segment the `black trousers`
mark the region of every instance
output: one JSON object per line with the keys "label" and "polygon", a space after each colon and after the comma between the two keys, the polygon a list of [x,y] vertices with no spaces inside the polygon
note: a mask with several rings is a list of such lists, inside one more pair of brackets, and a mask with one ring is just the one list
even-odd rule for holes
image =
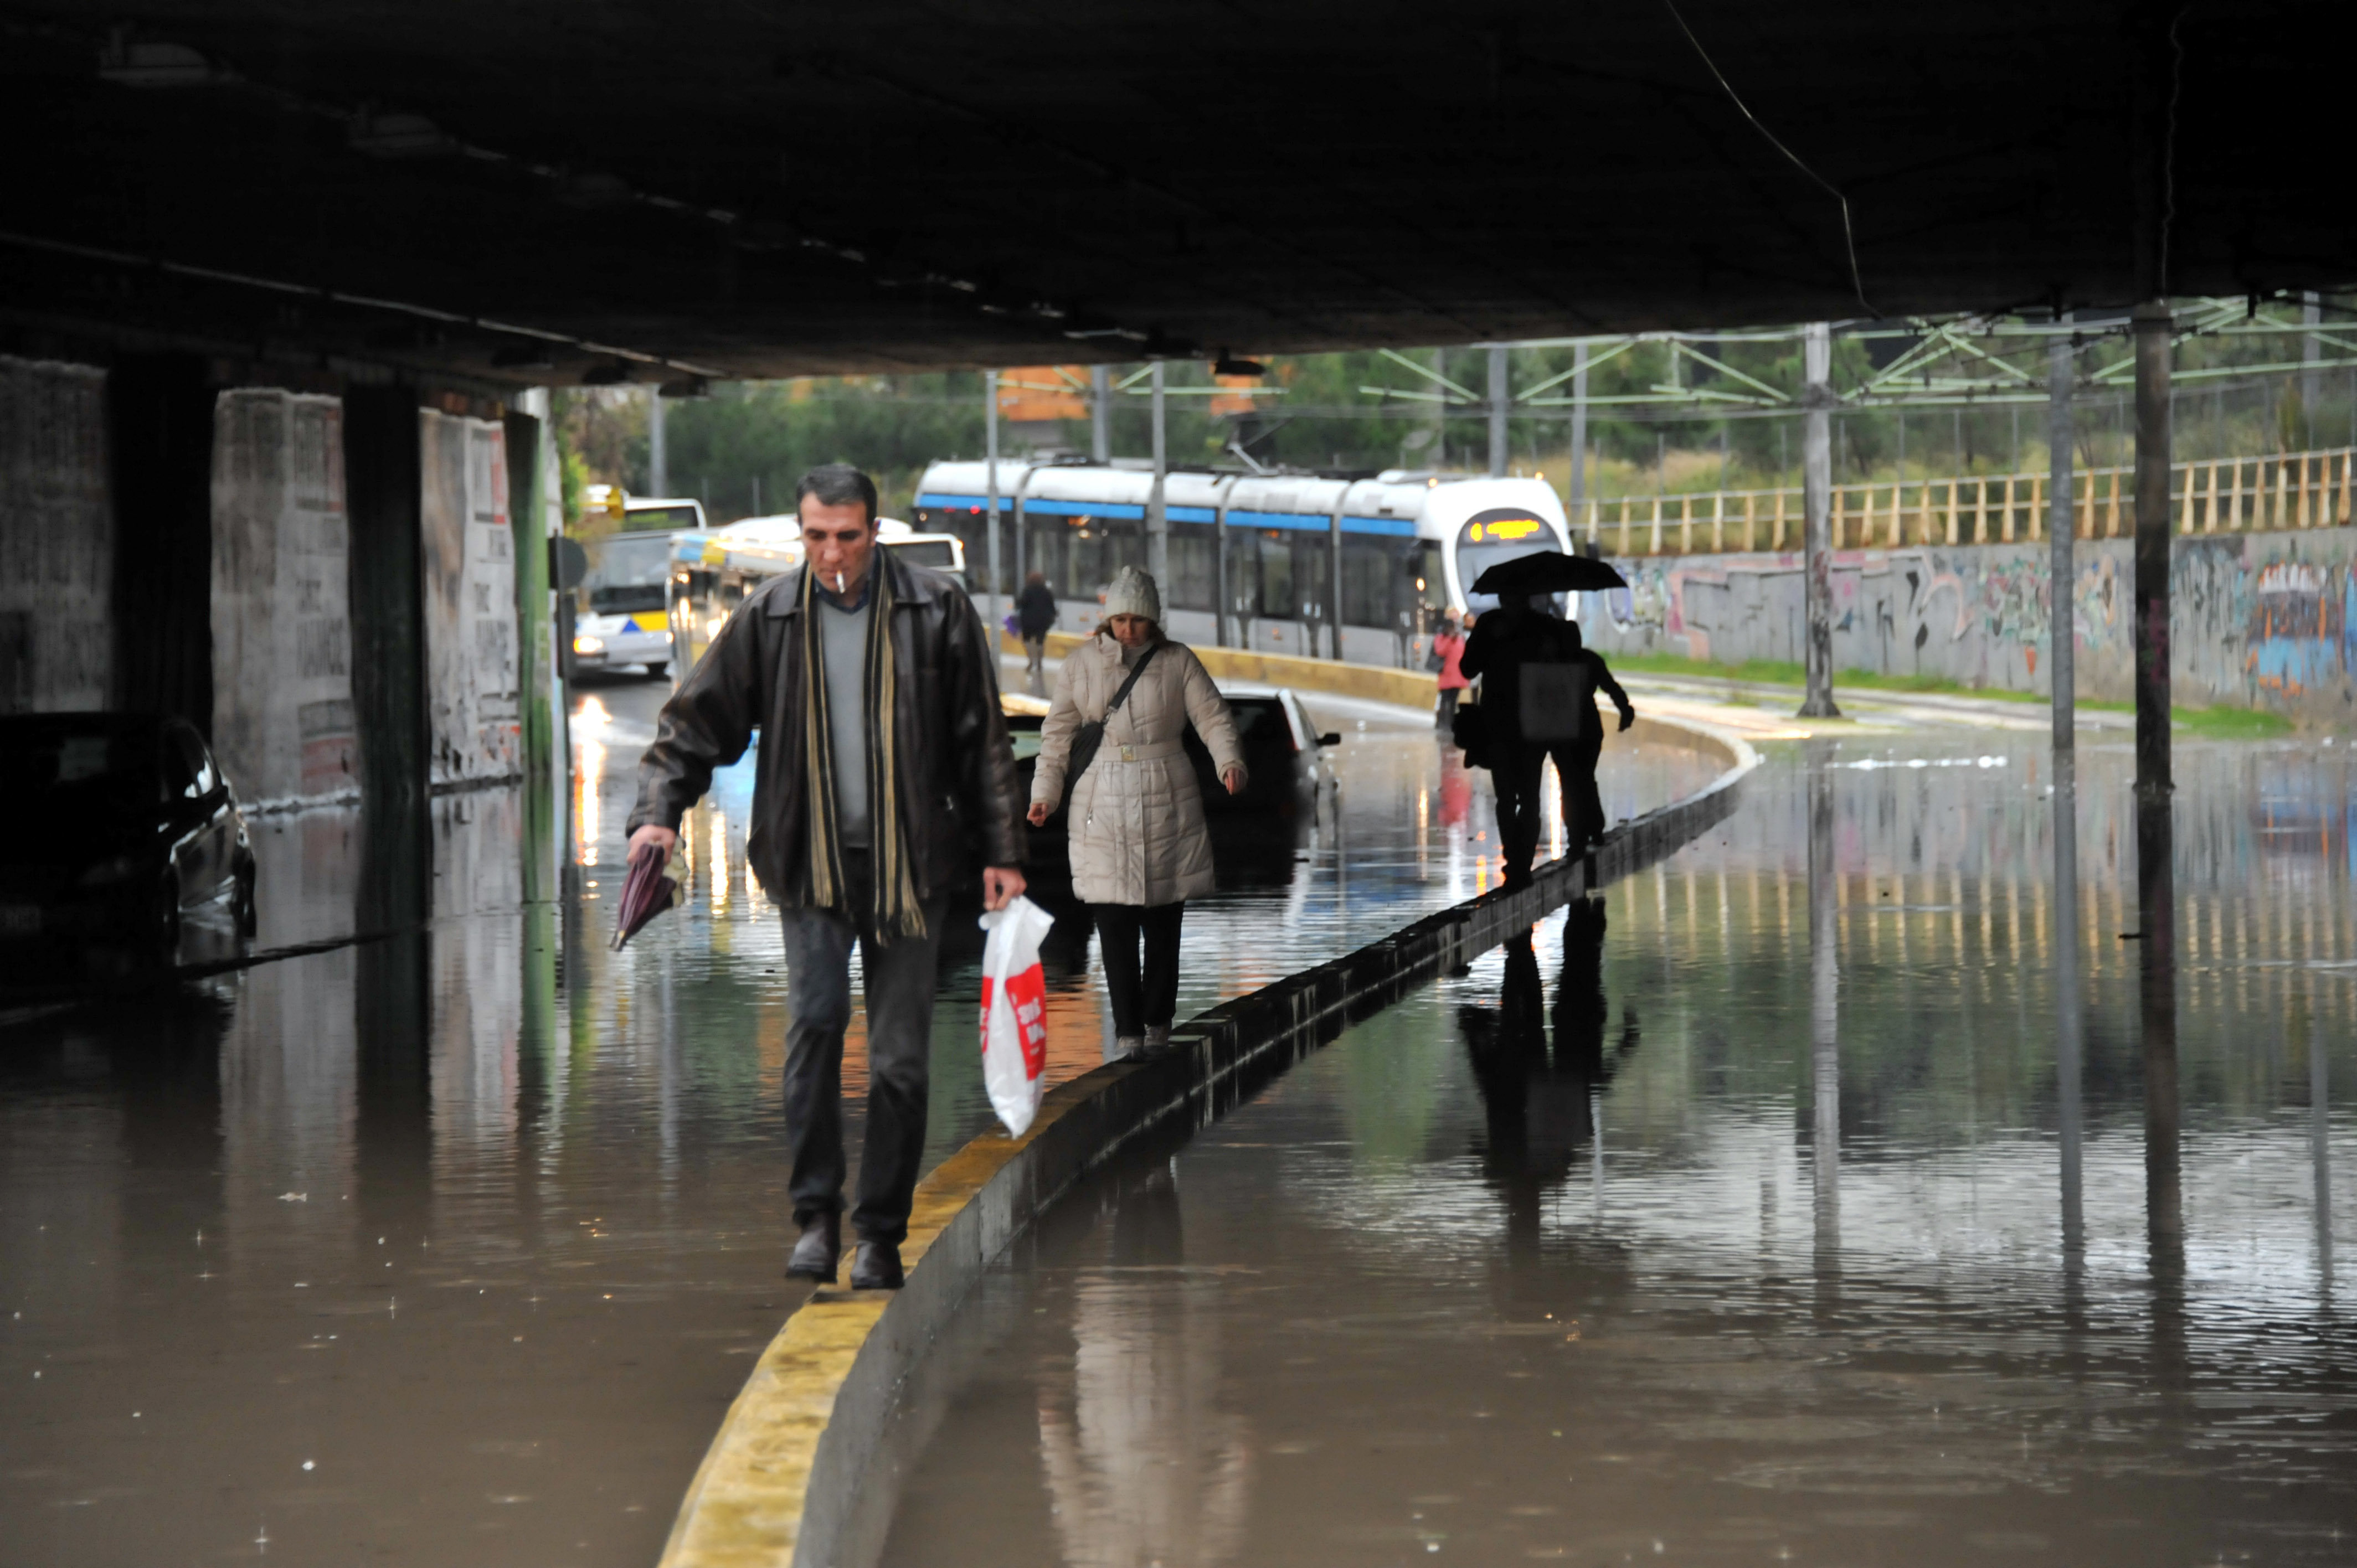
{"label": "black trousers", "polygon": [[843,858],[856,920],[809,908],[782,908],[790,1018],[784,1074],[785,1115],[791,1162],[789,1187],[797,1225],[842,1208],[846,1163],[840,1107],[842,1058],[852,1008],[847,963],[855,941],[861,950],[867,1024],[867,1101],[865,1141],[852,1219],[860,1237],[898,1244],[905,1236],[925,1144],[932,1015],[945,898],[925,904],[927,935],[878,943],[864,913],[870,898],[870,857],[865,851],[846,850]]}
{"label": "black trousers", "polygon": [[[1168,1026],[1175,1017],[1183,901],[1152,907],[1110,904],[1090,906],[1099,934],[1106,983],[1117,1037],[1141,1037],[1148,1026]],[[1140,964],[1141,940],[1143,946],[1143,971]]]}
{"label": "black trousers", "polygon": [[1576,854],[1601,837],[1605,822],[1597,775],[1602,743],[1600,727],[1562,743],[1493,743],[1492,781],[1496,797],[1500,838],[1508,874],[1519,878],[1529,874],[1542,831],[1544,765],[1551,755],[1555,759],[1567,839]]}

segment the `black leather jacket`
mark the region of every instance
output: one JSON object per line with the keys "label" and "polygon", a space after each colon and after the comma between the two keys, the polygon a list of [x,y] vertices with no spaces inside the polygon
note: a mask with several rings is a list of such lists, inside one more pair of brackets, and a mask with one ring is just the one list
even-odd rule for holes
{"label": "black leather jacket", "polygon": [[[1018,866],[1026,855],[1025,800],[999,703],[996,662],[978,616],[962,585],[946,575],[907,564],[878,549],[873,569],[894,573],[893,636],[897,662],[899,784],[919,897],[938,897],[972,875],[979,865]],[[708,789],[714,768],[736,763],[758,730],[760,740],[748,858],[770,898],[784,907],[799,903],[806,878],[805,782],[793,751],[802,724],[800,568],[766,582],[737,608],[659,718],[656,739],[640,760],[639,800],[628,823],[676,829],[685,811]]]}

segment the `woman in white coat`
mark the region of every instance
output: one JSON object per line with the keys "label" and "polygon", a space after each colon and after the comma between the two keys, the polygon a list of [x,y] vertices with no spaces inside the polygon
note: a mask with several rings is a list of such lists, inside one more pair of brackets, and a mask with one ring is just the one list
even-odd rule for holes
{"label": "woman in white coat", "polygon": [[[1063,660],[1042,736],[1028,818],[1041,825],[1063,800],[1072,743],[1084,724],[1103,722],[1103,736],[1093,759],[1072,786],[1067,818],[1074,890],[1090,908],[1097,927],[1119,1052],[1151,1054],[1166,1047],[1176,1008],[1179,937],[1184,901],[1213,887],[1212,856],[1196,777],[1181,744],[1191,722],[1230,794],[1244,789],[1247,778],[1232,715],[1194,653],[1162,636],[1159,593],[1150,575],[1124,566],[1107,593],[1103,626]],[[1114,697],[1142,661],[1146,665],[1121,707],[1106,717]]]}

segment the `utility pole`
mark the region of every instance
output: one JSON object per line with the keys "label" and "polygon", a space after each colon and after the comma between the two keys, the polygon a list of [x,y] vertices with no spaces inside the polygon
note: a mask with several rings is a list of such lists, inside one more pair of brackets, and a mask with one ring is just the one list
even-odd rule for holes
{"label": "utility pole", "polygon": [[1830,384],[1830,335],[1828,323],[1815,322],[1804,328],[1803,443],[1804,573],[1806,695],[1799,716],[1821,718],[1840,716],[1833,695],[1830,575],[1831,409],[1836,401]]}
{"label": "utility pole", "polygon": [[2312,446],[2316,410],[2321,395],[2320,372],[2317,367],[2320,357],[2320,341],[2317,330],[2321,321],[2319,295],[2315,291],[2305,291],[2302,295],[2302,323],[2309,330],[2303,335],[2302,350],[2301,405],[2303,423],[2302,440],[2304,446]]}
{"label": "utility pole", "polygon": [[996,630],[1003,618],[997,602],[1002,585],[1001,573],[998,405],[999,371],[994,369],[985,373],[987,542],[989,578],[986,632],[994,648],[997,641]]}
{"label": "utility pole", "polygon": [[1168,552],[1168,533],[1165,497],[1168,476],[1165,363],[1157,359],[1151,366],[1151,412],[1153,478],[1146,519],[1147,539],[1147,568],[1161,593],[1169,595]]}
{"label": "utility pole", "polygon": [[1508,360],[1509,349],[1503,345],[1492,345],[1488,350],[1489,381],[1488,414],[1489,418],[1489,475],[1501,478],[1507,472]]}
{"label": "utility pole", "polygon": [[650,384],[649,389],[649,431],[650,491],[653,497],[663,498],[670,495],[668,473],[664,403],[660,387]]}
{"label": "utility pole", "polygon": [[2133,311],[2136,419],[2135,446],[2134,650],[2136,677],[2137,789],[2140,796],[2158,800],[2172,790],[2170,718],[2170,459],[2169,396],[2172,316],[2165,299],[2139,303]]}
{"label": "utility pole", "polygon": [[[2048,526],[2050,542],[2050,680],[2053,747],[2058,754],[2072,755],[2075,742],[2075,507],[2073,499],[2072,398],[2075,354],[2070,335],[2060,331],[2050,340],[2048,434],[2050,455]],[[2057,317],[2057,327],[2068,327],[2071,316],[2064,312]],[[2057,811],[2068,809],[2058,792]]]}
{"label": "utility pole", "polygon": [[[1575,344],[1575,370],[1573,379],[1573,411],[1571,418],[1571,469],[1568,489],[1570,523],[1576,530],[1580,524],[1586,502],[1587,441],[1588,345],[1584,340]],[[1596,530],[1591,522],[1587,540],[1592,549],[1596,542]]]}
{"label": "utility pole", "polygon": [[1111,393],[1109,366],[1097,365],[1091,368],[1091,456],[1093,462],[1102,466],[1109,462],[1110,442],[1109,424]]}

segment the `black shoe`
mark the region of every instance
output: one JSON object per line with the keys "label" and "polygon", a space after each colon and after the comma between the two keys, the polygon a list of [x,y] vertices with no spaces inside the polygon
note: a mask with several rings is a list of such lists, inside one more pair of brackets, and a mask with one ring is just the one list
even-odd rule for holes
{"label": "black shoe", "polygon": [[812,1218],[805,1225],[784,1270],[788,1278],[811,1280],[831,1284],[836,1276],[839,1254],[839,1216],[830,1211]]}
{"label": "black shoe", "polygon": [[897,1244],[892,1242],[863,1240],[858,1246],[850,1283],[854,1290],[896,1290],[901,1288],[905,1277]]}

